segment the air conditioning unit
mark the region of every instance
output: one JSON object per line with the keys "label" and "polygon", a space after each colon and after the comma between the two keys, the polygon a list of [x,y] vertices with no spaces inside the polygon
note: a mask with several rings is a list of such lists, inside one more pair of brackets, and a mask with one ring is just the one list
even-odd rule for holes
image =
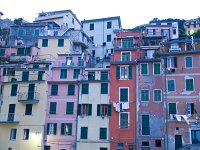
{"label": "air conditioning unit", "polygon": [[175,119],[175,114],[170,114],[170,119],[173,120]]}

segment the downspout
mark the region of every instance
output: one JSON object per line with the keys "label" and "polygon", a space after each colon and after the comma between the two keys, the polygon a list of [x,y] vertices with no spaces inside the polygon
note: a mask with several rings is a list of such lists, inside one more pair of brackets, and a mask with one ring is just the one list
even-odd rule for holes
{"label": "downspout", "polygon": [[135,65],[134,64],[135,68],[134,66],[135,78],[135,82],[134,86],[136,94],[135,95],[135,138],[134,143],[135,141],[134,148],[136,150],[137,148],[137,105],[138,91],[138,78],[137,74],[138,76],[137,61]]}
{"label": "downspout", "polygon": [[77,142],[78,134],[77,136],[78,130],[78,111],[79,97],[80,85],[80,81],[77,81],[78,85],[78,95],[77,99],[78,97],[77,102],[77,110],[76,114],[77,112],[76,117],[76,126],[75,139],[75,150],[77,150]]}

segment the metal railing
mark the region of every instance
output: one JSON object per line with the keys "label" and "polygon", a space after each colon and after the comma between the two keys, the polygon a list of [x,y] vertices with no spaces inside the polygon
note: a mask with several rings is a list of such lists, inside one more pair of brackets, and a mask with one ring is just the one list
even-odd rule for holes
{"label": "metal railing", "polygon": [[136,55],[131,54],[133,55],[123,55],[125,56],[121,55],[117,55],[111,56],[111,62],[128,62],[135,61],[136,60],[138,56],[135,54]]}
{"label": "metal railing", "polygon": [[139,46],[136,44],[132,41],[113,41],[113,44],[115,48],[136,48]]}
{"label": "metal railing", "polygon": [[39,97],[40,93],[36,92],[19,92],[18,95],[18,100],[25,100],[23,101],[30,100],[39,100]]}
{"label": "metal railing", "polygon": [[84,65],[84,61],[82,60],[64,60],[62,61],[57,61],[53,62],[52,66],[55,67],[83,67]]}
{"label": "metal railing", "polygon": [[17,123],[21,120],[19,120],[19,116],[17,114],[13,113],[8,113],[6,114],[0,114],[0,123]]}

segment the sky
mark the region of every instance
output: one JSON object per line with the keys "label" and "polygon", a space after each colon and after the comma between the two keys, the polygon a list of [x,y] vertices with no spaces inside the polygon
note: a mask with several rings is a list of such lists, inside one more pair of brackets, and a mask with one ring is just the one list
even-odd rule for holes
{"label": "sky", "polygon": [[80,21],[84,20],[110,17],[116,16],[120,16],[122,25],[122,28],[127,29],[133,28],[136,26],[149,23],[149,21],[155,18],[163,19],[172,18],[185,19],[185,20],[197,18],[200,13],[199,8],[200,0],[139,0],[81,0],[1,0],[3,1],[0,5],[0,11],[4,14],[1,19],[5,19],[7,18],[13,20],[16,18],[22,18],[29,22],[33,22],[34,20],[40,12],[52,11],[65,10],[71,9]]}

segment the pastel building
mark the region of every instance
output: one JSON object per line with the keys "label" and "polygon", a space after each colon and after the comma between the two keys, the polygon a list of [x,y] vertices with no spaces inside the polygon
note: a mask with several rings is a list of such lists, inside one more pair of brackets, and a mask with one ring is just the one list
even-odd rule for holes
{"label": "pastel building", "polygon": [[111,109],[112,107],[109,101],[110,99],[110,82],[109,84],[110,76],[110,69],[108,68],[86,68],[84,74],[81,75],[79,86],[79,94],[78,109],[77,136],[77,150],[86,150],[90,149],[101,150],[110,150],[110,134],[109,121],[112,114],[111,113]]}
{"label": "pastel building", "polygon": [[196,31],[195,32],[199,30],[200,30],[200,18],[198,17],[199,18],[188,20],[187,19],[184,23],[185,33],[189,35],[189,32],[192,30]]}
{"label": "pastel building", "polygon": [[31,56],[36,56],[39,50],[38,48],[32,47],[27,48],[25,47],[20,47],[6,48],[6,47],[0,50],[3,51],[7,54],[7,59],[1,62],[1,100],[0,125],[0,131],[3,136],[0,137],[0,149],[18,150],[18,149],[22,150],[29,149],[38,150],[42,150],[43,144],[44,129],[46,113],[45,109],[47,102],[47,93],[45,89],[47,89],[47,84],[46,79],[48,75],[49,71],[49,67],[50,63],[46,61],[41,62],[39,58],[37,57],[37,60],[33,60]]}
{"label": "pastel building", "polygon": [[93,52],[92,53],[95,57],[98,62],[100,59],[106,58],[105,57],[110,55],[113,54],[113,41],[116,36],[114,32],[117,30],[121,29],[121,20],[119,16],[115,16],[117,17],[100,18],[98,19],[84,20],[82,21],[83,27],[83,31],[90,37],[94,44]]}

